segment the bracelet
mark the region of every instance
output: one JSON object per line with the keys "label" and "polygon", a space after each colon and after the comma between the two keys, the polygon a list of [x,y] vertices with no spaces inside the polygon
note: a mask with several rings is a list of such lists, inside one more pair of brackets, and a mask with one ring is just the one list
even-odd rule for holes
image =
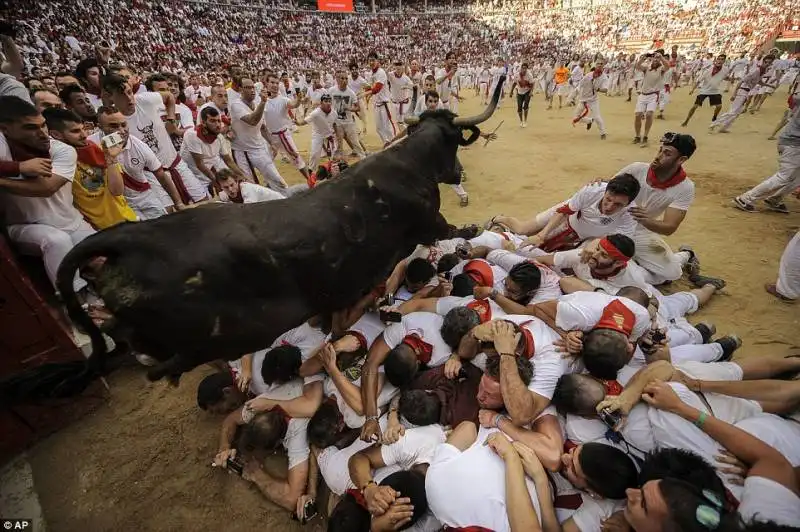
{"label": "bracelet", "polygon": [[363,496],[365,490],[371,485],[377,483],[372,479],[370,479],[365,485],[360,488],[360,492],[362,493]]}
{"label": "bracelet", "polygon": [[502,357],[503,356],[507,356],[516,357],[516,354],[512,353],[498,353],[498,355]]}
{"label": "bracelet", "polygon": [[370,416],[366,416],[365,419],[367,421],[378,421],[378,419],[379,419],[377,415],[368,415]]}
{"label": "bracelet", "polygon": [[694,421],[694,425],[698,427],[698,428],[702,428],[707,418],[707,414],[706,413],[701,411],[699,416],[698,416],[697,420]]}
{"label": "bracelet", "polygon": [[493,419],[493,423],[495,428],[499,428],[499,422],[506,417],[502,414],[496,414]]}

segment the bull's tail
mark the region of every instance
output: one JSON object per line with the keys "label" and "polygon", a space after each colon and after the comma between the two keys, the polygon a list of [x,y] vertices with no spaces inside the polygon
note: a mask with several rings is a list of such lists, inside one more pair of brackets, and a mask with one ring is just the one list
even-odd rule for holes
{"label": "bull's tail", "polygon": [[104,232],[87,238],[68,253],[59,268],[56,284],[66,308],[70,320],[90,336],[92,347],[92,353],[86,361],[73,361],[62,363],[50,363],[30,369],[0,380],[0,404],[7,406],[38,401],[46,399],[71,397],[82,393],[92,382],[103,374],[107,347],[101,331],[93,322],[81,305],[73,285],[74,276],[80,267],[92,258],[104,253],[104,248],[108,247]]}

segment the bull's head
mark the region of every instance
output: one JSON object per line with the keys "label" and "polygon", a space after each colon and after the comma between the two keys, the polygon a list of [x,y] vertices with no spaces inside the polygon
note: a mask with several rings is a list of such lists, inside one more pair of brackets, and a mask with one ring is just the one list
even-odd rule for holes
{"label": "bull's head", "polygon": [[[409,117],[404,120],[410,127],[418,126],[423,136],[427,130],[438,129],[445,137],[447,146],[452,148],[453,158],[449,160],[452,164],[450,169],[439,175],[439,181],[448,184],[456,184],[460,182],[460,165],[455,164],[455,152],[458,146],[466,146],[471,144],[479,138],[480,130],[477,126],[490,118],[498,105],[505,76],[501,76],[490,102],[483,112],[477,115],[469,117],[460,117],[447,110],[426,111],[419,117]],[[469,135],[465,139],[463,131],[468,131]]]}

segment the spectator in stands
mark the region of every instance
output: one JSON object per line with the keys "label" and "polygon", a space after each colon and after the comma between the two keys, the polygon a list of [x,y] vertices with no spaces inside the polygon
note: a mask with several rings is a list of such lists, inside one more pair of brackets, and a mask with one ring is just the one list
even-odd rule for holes
{"label": "spectator in stands", "polygon": [[36,108],[40,113],[46,109],[51,108],[59,108],[63,107],[63,103],[59,95],[46,89],[42,88],[42,89],[33,90],[31,93],[33,102]]}
{"label": "spectator in stands", "polygon": [[70,85],[60,91],[60,98],[66,108],[74,112],[83,119],[85,123],[97,124],[97,112],[91,103],[88,95],[80,85]]}

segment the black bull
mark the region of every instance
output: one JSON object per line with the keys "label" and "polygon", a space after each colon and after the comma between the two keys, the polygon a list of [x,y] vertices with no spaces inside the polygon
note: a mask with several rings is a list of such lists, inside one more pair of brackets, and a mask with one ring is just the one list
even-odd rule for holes
{"label": "black bull", "polygon": [[457,183],[456,148],[475,141],[479,133],[476,125],[491,116],[500,95],[500,83],[489,106],[479,117],[459,118],[448,111],[425,112],[408,140],[363,160],[332,181],[285,200],[253,204],[214,204],[143,222],[122,224],[95,234],[74,247],[59,267],[57,285],[72,321],[90,334],[93,352],[86,363],[49,364],[29,370],[0,382],[0,399],[6,405],[47,397],[67,397],[81,392],[93,380],[107,371],[104,361],[108,352],[101,332],[81,306],[72,285],[77,270],[90,281],[112,316],[108,323],[110,335],[161,361],[147,375],[154,380],[167,376],[174,379],[197,366],[216,359],[234,359],[269,345],[277,336],[317,314],[329,314],[353,304],[387,278],[393,266],[419,243],[430,243],[447,235],[448,225],[440,213],[438,182]]}

